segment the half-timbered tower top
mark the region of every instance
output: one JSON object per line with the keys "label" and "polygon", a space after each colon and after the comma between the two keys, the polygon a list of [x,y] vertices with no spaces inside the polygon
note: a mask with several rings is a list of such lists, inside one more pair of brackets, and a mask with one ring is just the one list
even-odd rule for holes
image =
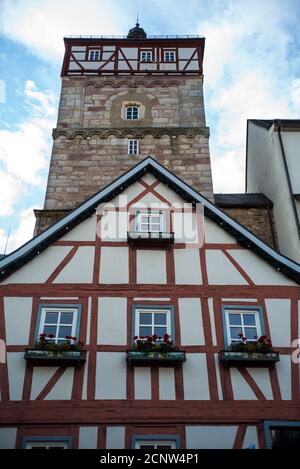
{"label": "half-timbered tower top", "polygon": [[138,22],[135,27],[129,30],[128,36],[70,36],[64,38],[65,46],[65,56],[62,69],[62,76],[69,76],[88,75],[92,76],[103,75],[123,75],[127,76],[138,75],[202,75],[203,71],[202,67],[205,39],[199,36],[182,36],[178,35],[168,36],[148,36],[142,28],[141,29]]}

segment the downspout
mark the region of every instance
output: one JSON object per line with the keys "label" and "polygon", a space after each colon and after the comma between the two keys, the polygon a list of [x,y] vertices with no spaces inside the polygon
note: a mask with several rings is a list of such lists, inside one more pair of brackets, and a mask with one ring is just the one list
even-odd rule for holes
{"label": "downspout", "polygon": [[278,120],[274,122],[276,122],[278,126],[278,136],[281,150],[282,158],[284,166],[287,179],[291,202],[295,220],[298,234],[299,239],[300,237],[300,225],[297,210],[293,193],[292,188],[292,186],[289,174],[286,156],[282,139],[281,130],[281,122],[282,121]]}
{"label": "downspout", "polygon": [[271,209],[268,203],[267,208],[267,210],[268,218],[270,226],[271,235],[274,249],[278,249],[277,240],[276,242],[276,237],[274,229],[272,214]]}

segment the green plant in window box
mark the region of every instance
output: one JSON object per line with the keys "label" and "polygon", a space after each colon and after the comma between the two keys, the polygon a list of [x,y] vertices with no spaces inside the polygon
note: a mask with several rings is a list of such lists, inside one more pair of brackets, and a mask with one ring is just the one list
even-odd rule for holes
{"label": "green plant in window box", "polygon": [[61,343],[54,342],[54,335],[50,334],[46,335],[44,332],[39,335],[39,340],[34,343],[33,349],[41,351],[47,351],[55,353],[70,352],[77,352],[82,351],[83,343],[79,341],[76,343],[77,337],[67,336],[65,337],[65,341]]}
{"label": "green plant in window box", "polygon": [[144,336],[140,337],[136,336],[134,337],[135,343],[131,350],[131,351],[135,351],[147,353],[151,353],[164,354],[179,351],[179,349],[174,346],[171,336],[168,334],[166,334],[162,337],[160,337],[155,334],[154,335],[145,337]]}
{"label": "green plant in window box", "polygon": [[240,332],[240,341],[231,343],[227,350],[231,352],[235,352],[256,353],[271,353],[274,351],[273,349],[271,340],[265,335],[263,335],[254,341],[248,342],[247,338]]}

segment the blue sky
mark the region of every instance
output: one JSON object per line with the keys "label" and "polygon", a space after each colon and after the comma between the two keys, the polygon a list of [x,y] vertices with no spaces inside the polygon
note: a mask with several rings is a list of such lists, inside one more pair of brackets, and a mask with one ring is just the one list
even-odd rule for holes
{"label": "blue sky", "polygon": [[198,34],[206,36],[206,47],[204,65],[205,101],[207,121],[211,131],[210,147],[215,192],[242,192],[244,188],[245,136],[247,118],[300,118],[300,34],[299,30],[300,12],[300,0],[251,0],[186,0],[94,0],[0,0],[0,248],[3,252],[8,230],[11,229],[8,251],[12,250],[31,237],[34,224],[33,208],[42,208],[52,145],[51,130],[55,127],[60,87],[60,70],[64,50],[62,36],[72,34],[127,34],[128,29],[134,25],[137,11],[140,17],[140,22],[148,34]]}

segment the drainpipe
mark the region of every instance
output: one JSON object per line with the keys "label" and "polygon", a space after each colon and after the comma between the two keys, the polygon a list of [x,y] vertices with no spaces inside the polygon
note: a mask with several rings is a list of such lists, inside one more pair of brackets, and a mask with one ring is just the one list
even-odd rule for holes
{"label": "drainpipe", "polygon": [[287,179],[290,197],[293,211],[297,229],[299,239],[300,237],[300,226],[295,200],[292,189],[292,186],[289,174],[286,156],[282,139],[281,130],[281,121],[279,120],[274,121],[277,123],[278,127],[278,137],[281,150],[282,157],[286,175]]}

